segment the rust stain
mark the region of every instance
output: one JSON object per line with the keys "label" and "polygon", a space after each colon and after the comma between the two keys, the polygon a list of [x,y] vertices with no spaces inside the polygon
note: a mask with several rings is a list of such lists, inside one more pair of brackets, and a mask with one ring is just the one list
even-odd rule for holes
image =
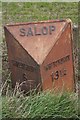
{"label": "rust stain", "polygon": [[[45,90],[46,89],[53,89],[53,88],[62,90],[60,89],[64,88],[66,90],[71,89],[69,90],[74,90],[73,68],[72,51],[72,34],[71,21],[69,20],[58,20],[54,21],[53,20],[49,21],[45,21],[30,23],[19,23],[11,25],[6,25],[4,28],[6,39],[7,44],[9,61],[12,74],[12,78],[13,86],[15,86],[16,81],[20,82],[21,84],[23,81],[27,81],[26,84],[31,83],[28,85],[31,85],[31,88],[36,88],[39,84],[41,85],[41,89]],[[32,84],[31,82],[32,80]]]}

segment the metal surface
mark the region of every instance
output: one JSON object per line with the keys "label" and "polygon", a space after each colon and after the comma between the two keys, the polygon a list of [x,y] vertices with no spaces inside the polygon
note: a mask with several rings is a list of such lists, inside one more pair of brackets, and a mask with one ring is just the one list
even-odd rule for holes
{"label": "metal surface", "polygon": [[55,21],[51,20],[53,21],[46,21],[31,23],[20,23],[12,25],[8,25],[4,27],[7,44],[8,50],[8,54],[10,66],[12,73],[12,78],[13,86],[15,86],[16,81],[20,82],[20,83],[24,81],[28,81],[28,83],[26,82],[28,85],[30,79],[30,81],[34,81],[33,84],[30,83],[29,86],[31,85],[34,86],[30,88],[33,89],[37,87],[39,85],[41,85],[43,90],[47,89],[51,89],[53,88],[62,90],[63,89],[68,90],[73,90],[74,88],[73,69],[72,50],[72,34],[71,21],[69,20],[64,20],[58,21],[60,20]]}

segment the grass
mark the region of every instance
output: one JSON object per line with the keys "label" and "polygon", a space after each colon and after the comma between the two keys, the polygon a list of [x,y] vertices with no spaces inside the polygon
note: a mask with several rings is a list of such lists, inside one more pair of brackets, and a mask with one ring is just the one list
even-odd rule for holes
{"label": "grass", "polygon": [[76,94],[72,93],[58,93],[54,94],[56,93],[49,91],[44,91],[46,92],[42,92],[36,95],[36,94],[28,96],[23,97],[23,95],[16,94],[18,95],[14,96],[10,96],[2,97],[2,101],[3,105],[2,110],[2,117],[5,118],[14,118],[15,115],[15,118],[38,118],[36,117],[44,118],[53,117],[53,118],[57,117],[68,118],[78,118],[78,106],[77,108],[78,99],[76,99]]}
{"label": "grass", "polygon": [[72,23],[77,23],[78,21],[78,3],[76,2],[71,3],[61,2],[63,3],[59,2],[61,3],[55,2],[51,3],[43,2],[38,2],[40,3],[35,2],[31,3],[32,2],[23,2],[25,3],[20,2],[14,3],[16,2],[13,2],[9,3],[4,3],[2,4],[3,8],[3,21],[4,25],[6,23],[21,22],[37,21],[42,20],[57,19],[61,19],[72,18],[70,19],[74,22]]}
{"label": "grass", "polygon": [[48,90],[41,92],[43,91],[39,91],[36,95],[36,93],[35,89],[32,93],[32,91],[30,91],[30,95],[28,96],[19,91],[19,84],[16,84],[15,89],[13,91],[10,89],[10,85],[11,83],[7,80],[1,90],[2,92],[0,93],[3,93],[5,89],[6,91],[5,95],[6,96],[2,95],[2,118],[31,118],[29,119],[34,118],[50,118],[48,117],[55,118],[73,118],[71,119],[75,118],[78,119],[80,115],[80,113],[78,113],[78,104],[80,104],[77,95],[77,93],[69,92],[63,92],[65,91],[58,92],[56,93],[53,89],[52,91]]}
{"label": "grass", "polygon": [[[43,91],[39,91],[36,95],[36,90],[32,91],[30,91],[30,95],[28,96],[22,92],[19,91],[19,84],[17,83],[14,90],[10,89],[11,85],[10,86],[11,82],[8,80],[7,80],[1,90],[1,91],[2,99],[2,118],[6,118],[4,119],[11,118],[31,118],[29,119],[34,118],[32,119],[37,118],[41,119],[44,118],[70,118],[74,119],[74,118],[78,119],[80,115],[80,113],[78,111],[78,104],[80,104],[79,102],[80,102],[78,98],[77,93],[71,92],[63,92],[65,91],[58,92],[56,93],[53,89],[52,91],[48,90],[41,92]],[[3,95],[2,94],[5,90],[6,91],[5,96]]]}

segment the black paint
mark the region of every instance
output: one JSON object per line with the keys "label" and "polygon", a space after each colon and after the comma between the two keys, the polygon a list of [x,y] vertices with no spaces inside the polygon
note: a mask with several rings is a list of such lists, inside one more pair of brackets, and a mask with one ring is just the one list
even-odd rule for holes
{"label": "black paint", "polygon": [[34,34],[35,36],[40,35],[41,35],[41,32],[39,31],[38,30],[35,26],[34,29]]}
{"label": "black paint", "polygon": [[69,61],[70,59],[70,55],[68,55],[55,61],[49,64],[48,64],[44,67],[46,71],[51,69],[52,67],[56,67],[64,63]]}
{"label": "black paint", "polygon": [[49,31],[51,35],[53,30],[54,32],[55,30],[55,26],[49,26]]}
{"label": "black paint", "polygon": [[34,72],[36,69],[34,66],[31,66],[26,64],[19,61],[12,60],[12,64],[17,67],[28,71]]}
{"label": "black paint", "polygon": [[21,36],[25,36],[30,37],[28,36],[33,36],[46,35],[50,35],[54,32],[52,31],[55,31],[55,26],[51,25],[53,26],[47,26],[37,27],[37,26],[25,28],[21,28],[19,29],[20,35]]}
{"label": "black paint", "polygon": [[20,31],[20,36],[25,36],[26,35],[25,32],[26,32],[24,28],[21,28]]}
{"label": "black paint", "polygon": [[63,69],[52,72],[51,75],[52,83],[54,80],[58,80],[60,78],[65,76],[66,74],[67,76],[67,71],[64,67]]}
{"label": "black paint", "polygon": [[43,35],[47,35],[48,33],[48,28],[47,27],[43,27],[42,29],[42,33]]}
{"label": "black paint", "polygon": [[28,28],[27,36],[33,36],[33,32],[31,28]]}

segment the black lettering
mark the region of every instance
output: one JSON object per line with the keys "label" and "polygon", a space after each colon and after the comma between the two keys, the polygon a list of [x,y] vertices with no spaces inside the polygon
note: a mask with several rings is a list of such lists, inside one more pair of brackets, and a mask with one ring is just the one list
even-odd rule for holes
{"label": "black lettering", "polygon": [[57,71],[56,70],[54,79],[57,80],[59,77],[59,71]]}
{"label": "black lettering", "polygon": [[36,71],[37,68],[33,67],[35,66],[30,66],[25,64],[21,62],[12,60],[13,65],[19,68],[29,71],[33,72]]}
{"label": "black lettering", "polygon": [[63,68],[63,69],[52,72],[51,75],[52,83],[54,80],[58,80],[60,76],[61,77],[65,77],[63,76],[67,75],[67,70]]}
{"label": "black lettering", "polygon": [[20,36],[25,36],[26,34],[25,35],[25,30],[26,29],[22,28],[20,30]]}
{"label": "black lettering", "polygon": [[27,36],[33,36],[33,33],[31,28],[28,28]]}
{"label": "black lettering", "polygon": [[35,26],[34,28],[34,32],[36,36],[39,35],[40,35],[42,34],[38,32]]}
{"label": "black lettering", "polygon": [[52,71],[51,77],[53,83],[54,80],[54,73]]}
{"label": "black lettering", "polygon": [[68,71],[65,69],[63,69],[59,71],[60,73],[60,77],[62,77],[68,74],[66,72]]}
{"label": "black lettering", "polygon": [[28,80],[27,75],[26,73],[23,73],[23,79],[24,81]]}
{"label": "black lettering", "polygon": [[55,67],[57,67],[58,61],[55,61],[54,63]]}
{"label": "black lettering", "polygon": [[70,59],[70,55],[67,56],[53,62],[49,64],[45,67],[47,69],[45,70],[49,70],[53,67],[57,67],[57,66],[69,61]]}
{"label": "black lettering", "polygon": [[48,27],[44,26],[41,28],[37,29],[36,25],[35,27],[34,25],[34,33],[31,27],[27,28],[28,29],[22,28],[20,28],[19,32],[20,30],[20,36],[30,36],[37,35],[35,36],[39,35],[43,35],[41,34],[46,35],[49,33],[50,34],[53,34],[51,33],[55,30],[55,26],[50,26]]}
{"label": "black lettering", "polygon": [[58,80],[59,78],[59,71],[54,71],[56,72],[52,72],[51,76],[52,80],[53,83],[54,80]]}
{"label": "black lettering", "polygon": [[43,35],[47,35],[48,33],[48,28],[47,27],[43,27],[42,29],[42,33]]}
{"label": "black lettering", "polygon": [[49,26],[49,33],[52,34],[52,30],[53,32],[55,30],[55,26]]}
{"label": "black lettering", "polygon": [[58,65],[61,64],[65,63],[64,62],[64,58],[62,58],[58,60]]}
{"label": "black lettering", "polygon": [[26,70],[33,72],[34,70],[35,69],[31,66],[26,65]]}

